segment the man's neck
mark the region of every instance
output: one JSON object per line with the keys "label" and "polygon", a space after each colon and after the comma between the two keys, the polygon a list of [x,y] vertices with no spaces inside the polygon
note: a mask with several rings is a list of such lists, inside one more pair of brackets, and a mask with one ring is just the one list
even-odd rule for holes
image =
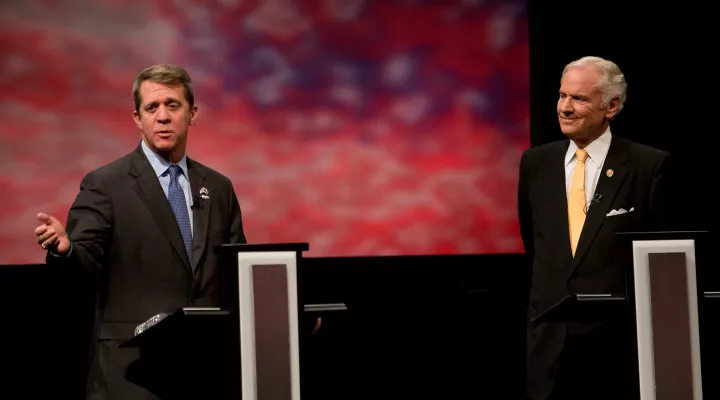
{"label": "man's neck", "polygon": [[606,133],[609,123],[604,123],[601,128],[594,132],[588,135],[580,137],[575,138],[571,138],[580,150],[590,145],[594,141],[603,135],[604,131]]}
{"label": "man's neck", "polygon": [[173,151],[169,151],[165,152],[157,150],[151,146],[143,139],[142,139],[146,147],[153,153],[164,160],[172,164],[177,164],[181,161],[185,154],[184,149],[178,148]]}
{"label": "man's neck", "polygon": [[182,159],[185,153],[179,150],[177,150],[173,152],[156,152],[157,155],[172,164],[178,164]]}

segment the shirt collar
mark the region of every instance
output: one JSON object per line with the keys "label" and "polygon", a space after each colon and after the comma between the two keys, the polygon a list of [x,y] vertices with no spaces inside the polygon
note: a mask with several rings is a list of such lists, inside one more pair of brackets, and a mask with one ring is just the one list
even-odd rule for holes
{"label": "shirt collar", "polygon": [[[156,174],[157,178],[165,174],[170,166],[173,164],[164,159],[151,150],[146,144],[144,140],[141,140],[141,146],[144,153],[151,165]],[[185,154],[177,164],[182,170],[185,177],[189,179],[187,167],[187,158]]]}
{"label": "shirt collar", "polygon": [[[602,135],[585,147],[589,158],[594,162],[599,164],[603,162],[609,150],[612,137],[609,125],[606,130]],[[575,154],[578,148],[574,141],[571,140],[565,157],[565,166],[569,165],[575,158]]]}

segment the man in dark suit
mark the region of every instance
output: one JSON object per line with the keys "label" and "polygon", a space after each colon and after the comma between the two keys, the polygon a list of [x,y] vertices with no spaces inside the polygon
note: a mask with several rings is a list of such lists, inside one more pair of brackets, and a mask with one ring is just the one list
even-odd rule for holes
{"label": "man in dark suit", "polygon": [[613,135],[608,124],[623,107],[626,96],[626,81],[618,66],[610,61],[595,57],[585,57],[567,65],[563,71],[557,109],[560,126],[567,139],[525,150],[521,160],[518,197],[520,229],[525,248],[532,261],[532,280],[528,310],[527,351],[527,394],[529,399],[625,399],[634,391],[628,377],[630,357],[625,347],[632,338],[627,337],[623,320],[587,323],[534,323],[532,319],[548,310],[568,294],[625,293],[625,268],[632,268],[631,258],[617,238],[616,232],[660,230],[668,224],[671,210],[669,154]]}
{"label": "man in dark suit", "polygon": [[219,173],[187,157],[186,148],[189,127],[196,122],[198,108],[195,104],[191,77],[181,68],[170,65],[156,65],[142,71],[134,78],[133,93],[135,106],[134,119],[142,138],[140,145],[131,153],[88,174],[81,183],[79,193],[69,212],[66,229],[55,217],[41,213],[37,217],[42,224],[35,229],[39,245],[48,250],[47,262],[64,266],[81,268],[94,276],[97,287],[93,354],[87,385],[87,399],[155,399],[153,394],[128,380],[125,370],[140,357],[137,350],[116,348],[120,342],[131,337],[136,326],[156,314],[172,312],[181,307],[219,306],[218,272],[221,257],[212,249],[224,243],[245,243],[240,209],[231,181]]}

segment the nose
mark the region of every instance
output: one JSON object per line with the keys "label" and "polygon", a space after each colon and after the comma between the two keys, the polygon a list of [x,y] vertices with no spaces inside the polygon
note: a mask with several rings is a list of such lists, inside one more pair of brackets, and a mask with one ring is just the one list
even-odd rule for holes
{"label": "nose", "polygon": [[574,110],[571,97],[566,97],[558,100],[558,110],[567,116],[571,115],[574,111]]}
{"label": "nose", "polygon": [[165,124],[170,122],[170,115],[168,111],[164,105],[160,105],[155,115],[156,117],[156,121],[162,124]]}

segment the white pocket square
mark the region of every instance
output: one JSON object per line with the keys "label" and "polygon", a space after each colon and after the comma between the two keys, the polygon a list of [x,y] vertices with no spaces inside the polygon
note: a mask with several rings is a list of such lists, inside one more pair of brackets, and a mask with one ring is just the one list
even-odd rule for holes
{"label": "white pocket square", "polygon": [[614,209],[606,214],[606,218],[607,217],[613,216],[620,215],[635,211],[634,210],[634,207],[632,207],[628,210],[624,210],[626,209],[621,208],[617,210]]}

